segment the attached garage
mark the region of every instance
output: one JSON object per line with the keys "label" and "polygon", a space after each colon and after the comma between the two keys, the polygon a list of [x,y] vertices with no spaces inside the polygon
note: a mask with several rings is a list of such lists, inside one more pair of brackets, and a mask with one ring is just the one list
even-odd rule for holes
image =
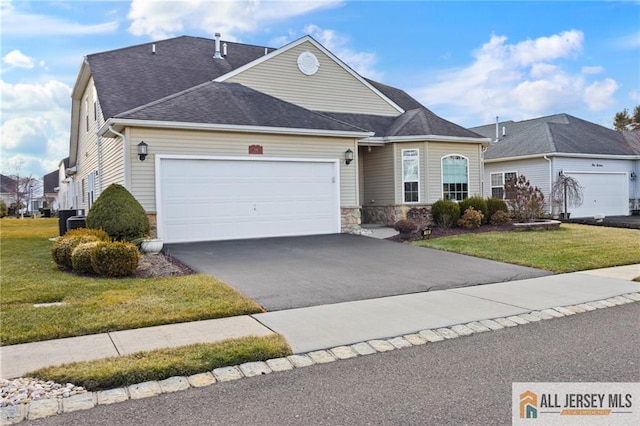
{"label": "attached garage", "polygon": [[339,169],[337,160],[246,158],[160,158],[158,160],[158,185],[157,198],[158,236],[168,243],[336,233],[340,232]]}
{"label": "attached garage", "polygon": [[583,202],[581,206],[569,209],[572,217],[593,217],[597,215],[612,216],[625,215],[629,215],[629,180],[626,173],[565,172],[566,174],[575,178],[583,188]]}

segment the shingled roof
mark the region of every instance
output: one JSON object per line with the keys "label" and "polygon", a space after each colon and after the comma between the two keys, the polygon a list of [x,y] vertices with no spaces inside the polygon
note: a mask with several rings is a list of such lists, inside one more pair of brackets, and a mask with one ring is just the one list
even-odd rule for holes
{"label": "shingled roof", "polygon": [[214,40],[198,37],[182,36],[174,38],[88,55],[87,60],[93,76],[103,114],[106,119],[126,111],[190,88],[214,79],[261,57],[276,49],[224,41],[227,45],[227,55],[219,59],[214,59],[215,48]]}
{"label": "shingled roof", "polygon": [[365,133],[366,130],[323,115],[236,83],[208,82],[116,116],[118,118],[159,121],[233,125],[245,126],[291,128]]}
{"label": "shingled roof", "polygon": [[[557,153],[574,154],[609,155],[639,155],[640,151],[631,144],[620,132],[563,113],[544,117],[516,122],[512,121],[506,121],[498,123],[499,131],[498,141],[491,144],[485,153],[485,160]],[[490,124],[469,129],[479,134],[495,139],[496,133],[496,124]],[[503,137],[503,127],[505,133]]]}

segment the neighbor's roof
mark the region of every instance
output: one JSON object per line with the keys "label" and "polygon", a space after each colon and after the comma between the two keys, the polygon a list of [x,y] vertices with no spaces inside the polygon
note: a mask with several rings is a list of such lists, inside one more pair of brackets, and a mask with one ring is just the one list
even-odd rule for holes
{"label": "neighbor's roof", "polygon": [[59,186],[59,170],[56,170],[44,175],[43,179],[44,193],[51,193],[55,192],[55,188]]}
{"label": "neighbor's roof", "polygon": [[[485,153],[485,160],[505,158],[511,158],[543,154],[561,153],[572,154],[609,155],[639,155],[640,151],[627,141],[622,133],[563,113],[544,117],[516,122],[512,121],[499,122],[498,141],[491,144]],[[470,130],[495,140],[496,132],[496,123],[472,128]],[[503,127],[506,133],[503,137]]]}
{"label": "neighbor's roof", "polygon": [[193,123],[284,128],[321,130],[347,132],[368,132],[366,130],[323,115],[236,83],[208,82],[116,116],[122,119]]}

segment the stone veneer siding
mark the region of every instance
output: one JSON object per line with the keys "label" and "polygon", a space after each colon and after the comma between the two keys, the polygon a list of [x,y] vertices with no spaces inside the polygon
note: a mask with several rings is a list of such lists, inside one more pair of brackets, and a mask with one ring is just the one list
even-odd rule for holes
{"label": "stone veneer siding", "polygon": [[380,206],[367,206],[362,208],[362,223],[380,224],[388,226],[392,226],[399,220],[407,218],[407,214],[410,210],[415,208],[419,209],[426,208],[430,212],[431,208],[430,205],[424,205],[402,205]]}
{"label": "stone veneer siding", "polygon": [[358,207],[353,207],[349,208],[341,208],[341,233],[353,233],[357,234],[360,233],[362,220],[361,219],[361,209]]}

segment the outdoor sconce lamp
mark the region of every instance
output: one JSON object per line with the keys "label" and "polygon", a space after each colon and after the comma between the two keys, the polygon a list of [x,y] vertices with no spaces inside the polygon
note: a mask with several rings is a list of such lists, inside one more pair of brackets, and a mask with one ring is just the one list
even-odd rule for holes
{"label": "outdoor sconce lamp", "polygon": [[561,169],[559,172],[559,176],[564,176],[564,171]]}
{"label": "outdoor sconce lamp", "polygon": [[146,157],[148,154],[148,145],[143,141],[137,145],[138,154],[139,158],[140,161],[144,161]]}
{"label": "outdoor sconce lamp", "polygon": [[354,158],[354,154],[352,150],[350,149],[348,149],[345,153],[345,164],[348,165],[352,162]]}
{"label": "outdoor sconce lamp", "polygon": [[632,171],[630,174],[630,180],[635,180],[636,178],[636,173]]}

